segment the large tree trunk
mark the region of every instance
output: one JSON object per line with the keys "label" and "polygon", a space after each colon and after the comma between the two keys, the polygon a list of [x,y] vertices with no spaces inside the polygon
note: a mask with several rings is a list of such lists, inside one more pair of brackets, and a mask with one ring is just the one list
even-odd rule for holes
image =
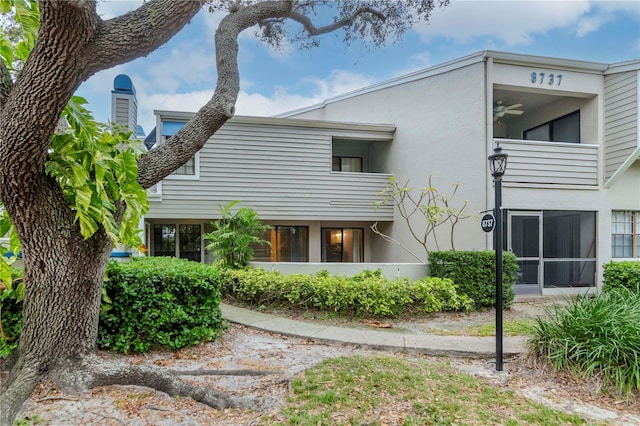
{"label": "large tree trunk", "polygon": [[[49,372],[54,370],[70,360],[79,360],[93,352],[97,335],[102,283],[111,248],[110,242],[103,232],[99,232],[86,241],[81,235],[73,214],[56,182],[43,175],[39,180],[39,185],[24,189],[30,204],[21,211],[19,220],[15,221],[23,245],[25,273],[25,291],[23,305],[23,325],[18,350],[9,376],[2,385],[1,408],[1,424],[9,424],[22,403],[30,394],[36,384]],[[24,222],[39,221],[39,226],[24,226]],[[10,199],[6,204],[13,207]]]}
{"label": "large tree trunk", "polygon": [[[23,326],[17,351],[11,362],[11,371],[2,384],[0,399],[0,425],[11,425],[17,412],[39,382],[45,379],[53,380],[61,390],[67,392],[82,392],[96,386],[115,384],[148,386],[175,396],[187,396],[216,408],[235,407],[256,407],[257,400],[230,396],[204,387],[191,385],[182,381],[169,371],[99,359],[94,352],[98,329],[102,285],[107,262],[112,248],[110,240],[102,230],[88,239],[84,239],[62,192],[54,180],[43,175],[34,187],[25,189],[24,197],[29,199],[29,207],[22,211],[16,224],[23,245],[25,270],[25,292],[23,306]],[[38,226],[29,226],[29,221],[38,221]],[[8,201],[8,207],[15,208],[13,201]]]}

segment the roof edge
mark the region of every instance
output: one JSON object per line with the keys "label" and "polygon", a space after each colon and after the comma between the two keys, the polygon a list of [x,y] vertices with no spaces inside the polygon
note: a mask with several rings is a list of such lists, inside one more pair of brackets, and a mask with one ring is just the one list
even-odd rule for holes
{"label": "roof edge", "polygon": [[[386,133],[393,134],[397,128],[394,124],[382,123],[366,123],[346,122],[295,118],[279,117],[247,116],[240,115],[232,117],[228,121],[229,124],[248,124],[271,125],[284,125],[294,127],[307,127],[327,129],[368,131]],[[188,120],[195,116],[195,112],[176,111],[166,110],[154,110],[154,114],[166,120]]]}

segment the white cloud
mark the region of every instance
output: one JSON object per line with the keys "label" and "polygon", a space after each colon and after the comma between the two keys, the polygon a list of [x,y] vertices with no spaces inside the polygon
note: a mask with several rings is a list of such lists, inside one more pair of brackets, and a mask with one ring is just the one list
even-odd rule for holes
{"label": "white cloud", "polygon": [[581,37],[598,30],[604,25],[615,20],[617,14],[621,13],[633,16],[640,20],[640,3],[633,1],[600,1],[592,3],[594,7],[589,15],[582,17],[578,22],[576,28],[576,36]]}
{"label": "white cloud", "polygon": [[323,99],[347,93],[354,90],[362,88],[375,83],[376,81],[373,77],[358,73],[342,70],[337,70],[333,69],[327,77],[305,77],[300,80],[304,83],[312,85],[317,95],[313,96]]}
{"label": "white cloud", "polygon": [[[270,116],[319,103],[327,98],[352,91],[374,83],[373,78],[363,75],[340,70],[333,70],[326,78],[312,77],[302,78],[302,83],[311,87],[308,96],[292,93],[284,88],[277,88],[271,96],[243,91],[239,93],[236,109],[236,115]],[[204,90],[185,93],[159,93],[149,94],[144,90],[138,90],[138,120],[148,134],[155,126],[153,110],[167,110],[195,112],[209,100],[213,94],[213,90]]]}
{"label": "white cloud", "polygon": [[568,1],[474,1],[462,0],[451,2],[449,6],[434,11],[428,25],[417,26],[416,30],[427,40],[434,37],[444,37],[459,43],[465,43],[479,37],[491,37],[501,40],[509,46],[531,43],[535,34],[543,33],[554,28],[575,25],[579,19],[589,12],[591,5],[589,1],[582,0]]}
{"label": "white cloud", "polygon": [[136,9],[145,2],[142,0],[120,0],[116,1],[110,0],[102,0],[97,2],[97,10],[102,19],[110,19]]}

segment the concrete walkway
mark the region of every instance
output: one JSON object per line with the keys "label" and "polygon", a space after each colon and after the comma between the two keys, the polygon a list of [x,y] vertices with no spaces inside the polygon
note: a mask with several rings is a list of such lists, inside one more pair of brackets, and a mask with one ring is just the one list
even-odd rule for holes
{"label": "concrete walkway", "polygon": [[[339,344],[350,344],[380,350],[386,350],[416,354],[439,355],[480,358],[495,358],[496,348],[495,337],[451,336],[443,336],[424,334],[413,334],[399,332],[393,329],[380,329],[366,330],[354,328],[331,326],[310,322],[293,320],[229,305],[221,303],[220,307],[224,318],[230,322],[244,325],[252,328],[285,335],[311,339],[319,342]],[[525,351],[525,337],[503,337],[503,353],[505,357],[517,354]]]}

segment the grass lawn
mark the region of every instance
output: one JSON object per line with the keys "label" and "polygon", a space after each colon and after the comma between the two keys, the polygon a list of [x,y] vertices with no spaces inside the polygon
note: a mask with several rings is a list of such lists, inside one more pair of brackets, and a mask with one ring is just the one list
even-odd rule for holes
{"label": "grass lawn", "polygon": [[329,359],[306,371],[291,381],[289,398],[279,415],[264,416],[260,424],[301,425],[497,425],[575,425],[589,424],[579,417],[551,409],[531,401],[510,391],[506,391],[456,370],[445,361],[434,363],[398,356],[381,355],[368,357],[358,356]]}

